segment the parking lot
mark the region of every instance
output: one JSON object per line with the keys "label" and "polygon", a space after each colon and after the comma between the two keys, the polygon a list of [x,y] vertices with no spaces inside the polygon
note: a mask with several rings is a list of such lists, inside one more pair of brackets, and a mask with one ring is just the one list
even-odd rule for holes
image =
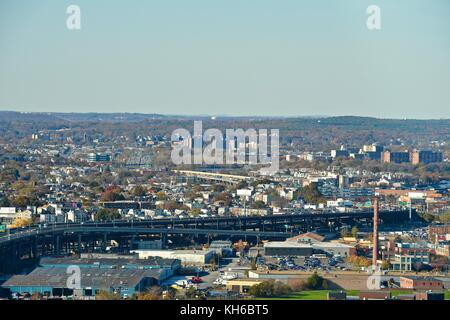
{"label": "parking lot", "polygon": [[256,263],[258,270],[269,270],[286,271],[290,270],[295,271],[303,271],[307,272],[316,271],[320,271],[331,272],[335,270],[347,271],[353,269],[353,267],[344,262],[343,258],[337,257],[328,257],[321,255],[314,256],[309,257],[285,256],[287,257],[258,257]]}

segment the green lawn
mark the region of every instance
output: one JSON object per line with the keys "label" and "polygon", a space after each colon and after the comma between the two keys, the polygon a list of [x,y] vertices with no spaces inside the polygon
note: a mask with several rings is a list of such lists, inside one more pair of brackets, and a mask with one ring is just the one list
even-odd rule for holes
{"label": "green lawn", "polygon": [[[268,298],[271,300],[327,300],[327,295],[330,290],[313,290],[309,291],[306,291],[294,292],[286,296],[273,298]],[[358,293],[357,291],[353,292],[354,291],[349,291],[351,294],[348,295],[357,295]]]}
{"label": "green lawn", "polygon": [[[327,300],[327,295],[330,290],[312,290],[309,291],[294,292],[286,296],[271,298],[266,298],[269,300]],[[393,297],[404,294],[411,294],[414,292],[410,290],[390,290]],[[356,290],[348,290],[347,293],[348,296],[358,296],[360,291]],[[450,291],[446,291],[445,296],[445,300],[450,300]]]}
{"label": "green lawn", "polygon": [[391,290],[391,295],[394,297],[401,295],[407,295],[415,293],[411,290]]}

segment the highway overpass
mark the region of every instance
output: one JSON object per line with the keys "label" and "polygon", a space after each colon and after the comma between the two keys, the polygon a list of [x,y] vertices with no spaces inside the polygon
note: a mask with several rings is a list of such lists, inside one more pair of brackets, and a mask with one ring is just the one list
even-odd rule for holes
{"label": "highway overpass", "polygon": [[[296,233],[323,227],[337,227],[341,224],[348,224],[371,225],[373,212],[369,211],[358,211],[345,213],[303,213],[284,215],[252,216],[243,217],[221,216],[205,218],[189,218],[153,219],[138,221],[128,221],[122,220],[110,222],[95,222],[39,225],[26,228],[14,229],[0,235],[0,271],[17,266],[22,259],[32,259],[44,254],[58,254],[64,252],[79,252],[87,250],[95,250],[99,247],[106,247],[108,241],[114,240],[124,246],[129,248],[135,239],[161,239],[165,242],[170,237],[185,237],[191,239],[200,237],[209,238],[217,237],[249,240],[253,242],[258,242],[263,239],[274,240],[282,240]],[[409,211],[383,211],[379,213],[381,225],[404,224],[409,222]]]}

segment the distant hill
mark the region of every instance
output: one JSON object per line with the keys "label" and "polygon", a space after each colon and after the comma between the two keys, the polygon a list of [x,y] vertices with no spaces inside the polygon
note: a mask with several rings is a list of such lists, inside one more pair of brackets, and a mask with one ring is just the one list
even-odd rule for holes
{"label": "distant hill", "polygon": [[223,132],[227,129],[279,129],[281,142],[285,145],[292,145],[299,150],[320,151],[338,148],[342,144],[353,146],[360,146],[364,144],[376,142],[388,146],[390,145],[401,148],[409,146],[428,148],[431,141],[435,141],[435,146],[446,146],[450,140],[450,119],[441,120],[385,119],[352,116],[330,117],[243,117],[221,116],[213,117],[204,115],[196,116],[126,113],[52,113],[0,111],[0,142],[6,142],[10,143],[21,139],[29,139],[33,133],[42,132],[54,135],[54,139],[61,141],[67,138],[75,139],[87,135],[93,138],[109,139],[113,140],[120,136],[126,136],[132,141],[138,136],[149,135],[170,136],[175,129],[184,128],[192,132],[194,120],[203,120],[203,130],[210,128],[217,128]]}
{"label": "distant hill", "polygon": [[0,121],[51,121],[92,121],[97,122],[101,121],[112,122],[132,122],[141,121],[149,119],[161,119],[167,116],[156,114],[123,113],[50,113],[26,112],[0,111]]}
{"label": "distant hill", "polygon": [[[213,116],[203,115],[196,116],[188,115],[170,115],[154,114],[132,113],[68,113],[46,112],[27,112],[5,111],[0,111],[0,121],[22,121],[26,122],[33,121],[73,121],[112,122],[138,122],[148,120],[162,119],[179,120],[190,120],[194,119],[205,120],[210,120]],[[254,115],[256,116],[218,116],[213,118],[219,121],[244,121],[242,120],[259,121],[276,120],[318,122],[330,125],[361,125],[381,123],[386,124],[409,124],[446,122],[450,119],[428,120],[400,119],[384,119],[368,117],[350,116],[312,116],[290,117],[271,117]]]}
{"label": "distant hill", "polygon": [[54,114],[50,113],[27,112],[0,111],[0,122],[57,122],[63,120]]}

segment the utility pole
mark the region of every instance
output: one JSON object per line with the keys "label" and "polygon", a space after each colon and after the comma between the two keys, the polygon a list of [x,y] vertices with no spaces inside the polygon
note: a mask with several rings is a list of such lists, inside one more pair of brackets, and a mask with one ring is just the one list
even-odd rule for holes
{"label": "utility pole", "polygon": [[409,198],[409,220],[413,219],[412,218],[412,200],[413,199]]}

